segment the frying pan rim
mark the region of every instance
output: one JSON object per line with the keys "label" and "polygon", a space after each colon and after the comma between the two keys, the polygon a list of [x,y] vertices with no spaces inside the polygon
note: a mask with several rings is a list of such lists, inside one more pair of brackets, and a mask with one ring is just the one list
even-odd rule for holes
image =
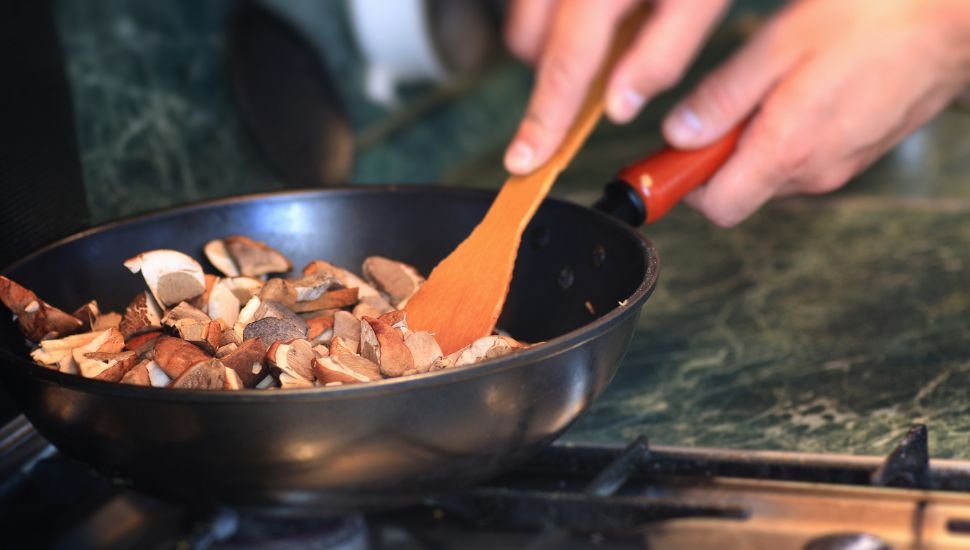
{"label": "frying pan rim", "polygon": [[[45,368],[27,360],[24,355],[0,347],[0,358],[14,363],[0,367],[26,369],[28,376],[39,377],[50,383],[87,393],[168,401],[213,402],[256,402],[286,400],[335,400],[349,398],[376,397],[384,394],[410,390],[417,387],[444,385],[461,380],[483,377],[502,370],[516,368],[567,352],[586,343],[610,327],[637,313],[655,289],[659,274],[659,257],[655,245],[641,231],[606,214],[563,198],[549,197],[545,200],[581,210],[599,218],[604,223],[636,237],[645,257],[643,279],[624,304],[580,327],[535,346],[512,354],[464,367],[354,385],[289,389],[281,391],[246,389],[229,392],[147,387],[90,379]],[[243,202],[266,201],[291,201],[306,197],[395,193],[450,195],[461,197],[494,197],[498,190],[447,185],[430,185],[369,184],[339,186],[320,189],[292,189],[236,195],[168,207],[107,222],[60,239],[6,266],[0,273],[5,274],[49,251],[74,241],[130,224],[154,222],[190,212]]]}

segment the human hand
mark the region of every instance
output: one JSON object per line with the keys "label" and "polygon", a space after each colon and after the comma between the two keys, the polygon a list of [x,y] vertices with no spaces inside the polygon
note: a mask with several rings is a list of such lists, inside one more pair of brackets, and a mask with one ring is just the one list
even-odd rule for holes
{"label": "human hand", "polygon": [[[868,0],[798,0],[775,17],[736,54],[701,83],[664,121],[664,134],[672,146],[689,149],[707,145],[750,116],[750,121],[734,155],[708,184],[689,195],[685,201],[722,227],[738,224],[771,198],[797,193],[821,193],[836,189],[937,113],[970,82],[970,5],[963,0],[895,0],[887,3]],[[559,41],[581,51],[565,37],[554,41],[555,31],[578,15],[566,16],[560,6],[540,64],[539,78],[526,118],[506,156],[506,167],[514,173],[528,172],[554,151],[575,110],[572,100],[552,91],[574,87],[584,94],[586,81],[574,76],[592,74],[596,69],[562,69]],[[617,84],[631,72],[653,70],[652,48],[638,48],[660,24],[665,2],[660,0],[657,13],[612,77],[607,111],[616,122],[628,121],[638,111],[634,101],[619,106],[625,87]],[[678,56],[658,56],[670,67],[689,60],[725,2],[690,3],[693,25],[707,25],[701,32],[671,34],[655,48],[683,48]],[[523,55],[537,50],[517,42],[524,33],[515,29],[526,8],[514,4],[508,37],[513,49]],[[515,158],[515,143],[529,143],[534,152],[531,164]],[[665,81],[644,79],[639,82],[661,82],[666,86],[637,88],[645,99],[674,82],[676,78]],[[528,3],[532,11],[555,1]],[[680,8],[667,7],[669,19],[686,3],[677,3]],[[634,2],[617,1],[616,5],[628,9]],[[582,62],[592,63],[588,52]],[[587,40],[599,45],[599,38]]]}
{"label": "human hand", "polygon": [[[536,84],[525,116],[505,158],[506,167],[515,175],[530,172],[548,159],[559,145],[582,104],[588,88],[606,57],[613,33],[626,14],[644,0],[511,0],[506,36],[510,49],[523,60],[537,64]],[[630,121],[649,99],[677,82],[729,0],[656,0],[652,13],[611,75],[607,90],[606,111],[613,120],[620,123]]]}
{"label": "human hand", "polygon": [[776,16],[727,62],[711,74],[665,118],[663,130],[668,143],[679,148],[696,148],[710,143],[755,112],[733,155],[708,184],[690,194],[685,200],[719,226],[732,226],[741,222],[771,198],[800,193],[826,193],[839,187],[937,114],[970,83],[970,4],[963,0],[898,0],[877,3],[870,0],[799,0]]}

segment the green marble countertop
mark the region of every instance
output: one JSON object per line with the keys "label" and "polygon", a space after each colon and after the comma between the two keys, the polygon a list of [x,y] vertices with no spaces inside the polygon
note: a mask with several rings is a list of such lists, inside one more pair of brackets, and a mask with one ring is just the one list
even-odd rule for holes
{"label": "green marble countertop", "polygon": [[[970,114],[953,108],[912,137],[842,191],[826,197],[794,199],[770,204],[751,220],[732,230],[717,229],[683,206],[646,232],[661,250],[662,270],[658,289],[645,308],[634,340],[614,383],[566,437],[571,439],[625,440],[642,433],[660,444],[883,455],[914,422],[928,423],[933,456],[970,459],[970,203]],[[150,4],[111,0],[92,5],[61,1],[59,10],[91,208],[96,220],[217,196],[283,188],[257,157],[234,112],[221,61],[221,23],[228,2]],[[380,130],[390,114],[350,101],[356,135],[369,137],[359,144],[352,182],[437,182],[494,188],[504,180],[499,157],[523,107],[530,79],[525,69],[503,61],[457,98],[443,100],[393,132]],[[603,124],[553,190],[555,194],[589,205],[615,170],[660,144],[656,127],[676,91],[653,103],[635,123],[622,129]],[[725,55],[738,39],[729,25],[707,50],[688,82]],[[330,61],[347,75],[355,75],[352,57]],[[347,78],[342,92],[354,98],[354,78]]]}

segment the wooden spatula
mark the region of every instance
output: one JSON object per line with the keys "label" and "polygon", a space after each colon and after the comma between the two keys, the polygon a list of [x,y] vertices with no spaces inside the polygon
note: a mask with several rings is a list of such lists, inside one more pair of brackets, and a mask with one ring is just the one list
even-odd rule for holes
{"label": "wooden spatula", "polygon": [[502,187],[483,220],[461,244],[433,270],[421,289],[409,300],[406,307],[408,323],[412,329],[433,332],[444,354],[449,354],[492,332],[503,307],[509,288],[522,233],[559,174],[569,163],[603,114],[605,90],[608,78],[619,57],[631,42],[646,15],[646,8],[641,8],[627,17],[618,30],[602,68],[592,84],[581,108],[559,149],[544,165],[526,176],[511,176]]}

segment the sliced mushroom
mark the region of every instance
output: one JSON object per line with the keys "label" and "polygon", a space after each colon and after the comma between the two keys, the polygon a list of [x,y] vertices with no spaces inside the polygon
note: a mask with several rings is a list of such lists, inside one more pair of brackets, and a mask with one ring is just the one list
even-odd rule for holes
{"label": "sliced mushroom", "polygon": [[282,372],[279,377],[280,385],[281,389],[287,389],[310,388],[315,385],[311,382],[299,376],[294,375],[287,372]]}
{"label": "sliced mushroom", "polygon": [[245,304],[253,297],[258,295],[264,283],[263,281],[257,278],[240,276],[236,277],[222,279],[221,283],[227,287],[237,298],[241,304]]}
{"label": "sliced mushroom", "polygon": [[127,339],[125,343],[125,349],[136,352],[140,356],[144,355],[154,348],[155,340],[162,335],[162,331],[154,331],[152,332],[142,333]]}
{"label": "sliced mushroom", "polygon": [[239,341],[244,340],[244,334],[246,326],[255,320],[255,316],[261,305],[261,301],[257,296],[253,296],[240,311],[235,324],[234,325],[234,330],[236,333]]}
{"label": "sliced mushroom", "polygon": [[376,364],[380,364],[381,356],[380,344],[374,330],[366,320],[359,321],[360,339],[360,348],[359,352],[360,356]]}
{"label": "sliced mushroom", "polygon": [[166,336],[157,338],[154,348],[154,359],[162,370],[170,377],[176,379],[190,367],[211,357],[198,347],[182,339]]}
{"label": "sliced mushroom", "polygon": [[267,317],[253,322],[247,325],[244,331],[243,340],[249,340],[255,338],[259,338],[264,342],[270,343],[298,339],[306,338],[306,329],[301,330],[296,328],[291,322],[274,317]]}
{"label": "sliced mushroom", "polygon": [[172,380],[161,368],[156,361],[150,361],[146,366],[149,376],[150,382],[153,387],[166,387],[170,384]]}
{"label": "sliced mushroom", "polygon": [[345,311],[338,311],[334,313],[333,338],[342,338],[345,342],[347,348],[351,350],[351,353],[357,353],[359,348],[360,334],[360,321],[352,314]]}
{"label": "sliced mushroom", "polygon": [[424,279],[415,268],[404,263],[377,256],[372,256],[365,259],[362,268],[364,277],[372,284],[387,295],[391,304],[396,305],[412,296],[423,283]]}
{"label": "sliced mushroom", "polygon": [[297,300],[297,292],[295,287],[290,281],[280,278],[269,278],[259,291],[259,298],[264,302],[268,300],[282,304],[290,309]]}
{"label": "sliced mushroom", "polygon": [[119,327],[122,320],[121,314],[114,312],[109,312],[97,316],[92,326],[92,330],[105,330],[109,328],[115,327],[115,328]]}
{"label": "sliced mushroom", "polygon": [[121,322],[119,328],[125,338],[144,332],[154,331],[161,329],[162,310],[149,292],[140,292],[127,306]]}
{"label": "sliced mushroom", "polygon": [[205,286],[203,293],[189,301],[188,303],[194,307],[203,311],[207,311],[207,307],[211,293],[214,287],[220,280],[217,276],[210,274],[204,274]]}
{"label": "sliced mushroom", "polygon": [[314,345],[312,348],[317,358],[324,357],[329,357],[329,348],[323,345]]}
{"label": "sliced mushroom", "polygon": [[233,327],[238,319],[240,311],[240,301],[225,280],[221,280],[213,287],[206,305],[206,312],[211,319],[219,319],[225,327]]}
{"label": "sliced mushroom", "polygon": [[315,300],[321,297],[325,292],[342,288],[344,286],[338,278],[333,274],[321,271],[307,275],[299,279],[294,279],[290,281],[294,289],[296,294],[295,302],[306,302]]}
{"label": "sliced mushroom", "polygon": [[308,331],[306,337],[314,343],[328,343],[332,337],[333,333],[334,319],[334,312],[329,312],[307,319]]}
{"label": "sliced mushroom", "polygon": [[326,385],[336,383],[352,384],[372,381],[381,379],[378,366],[356,355],[342,355],[339,362],[336,357],[326,357],[316,359],[313,364],[313,371],[316,378],[320,383]]}
{"label": "sliced mushroom", "polygon": [[257,389],[268,389],[272,388],[279,387],[274,377],[270,375],[266,375],[254,387]]}
{"label": "sliced mushroom", "polygon": [[378,317],[384,314],[396,310],[391,304],[381,296],[376,295],[374,296],[368,296],[360,298],[358,303],[353,310],[353,315],[359,319],[366,317]]}
{"label": "sliced mushroom", "polygon": [[191,257],[183,253],[172,250],[160,249],[143,253],[126,261],[125,266],[134,273],[141,272],[149,289],[159,304],[166,306],[189,300],[203,294],[206,288],[205,276],[200,265]]}
{"label": "sliced mushroom", "polygon": [[93,300],[83,305],[73,312],[72,316],[78,319],[82,322],[82,326],[81,330],[86,331],[98,330],[93,328],[94,323],[100,314],[99,306],[96,300]]}
{"label": "sliced mushroom", "polygon": [[232,353],[237,350],[239,346],[235,343],[229,343],[224,345],[223,345],[216,350],[215,357],[221,359]]}
{"label": "sliced mushroom", "polygon": [[400,332],[389,325],[373,318],[368,317],[364,319],[370,324],[376,334],[380,347],[380,373],[386,377],[398,377],[414,368],[414,361],[410,351],[406,345]]}
{"label": "sliced mushroom", "polygon": [[432,334],[428,332],[412,332],[404,338],[405,344],[411,352],[414,362],[414,368],[417,373],[424,373],[429,371],[433,363],[442,357],[443,353],[439,345]]}
{"label": "sliced mushroom", "polygon": [[267,351],[267,347],[260,338],[254,338],[243,342],[232,352],[221,358],[224,365],[236,372],[245,387],[253,387],[264,373],[265,367],[263,361]]}
{"label": "sliced mushroom", "polygon": [[172,381],[171,387],[183,389],[222,389],[225,384],[225,368],[218,359],[208,358],[190,366],[179,376]]}
{"label": "sliced mushroom", "polygon": [[223,240],[228,251],[242,275],[252,277],[274,273],[284,273],[290,271],[292,264],[283,254],[265,243],[242,236],[225,237]]}
{"label": "sliced mushroom", "polygon": [[235,371],[227,367],[224,367],[225,371],[224,373],[225,383],[223,389],[232,390],[240,390],[244,388],[243,382]]}
{"label": "sliced mushroom", "polygon": [[4,276],[0,276],[0,301],[16,315],[18,324],[25,337],[32,341],[37,342],[46,337],[55,338],[76,333],[82,330],[83,325],[82,321],[52,306],[41,300],[31,291]]}
{"label": "sliced mushroom", "polygon": [[356,350],[351,348],[351,342],[349,342],[342,337],[338,336],[334,336],[331,341],[329,349],[330,356],[346,354],[351,355],[356,355]]}
{"label": "sliced mushroom", "polygon": [[460,351],[454,363],[454,366],[464,366],[507,355],[519,348],[520,344],[514,340],[503,336],[496,335],[479,338],[470,345]]}
{"label": "sliced mushroom", "polygon": [[93,352],[85,353],[80,357],[75,356],[74,358],[79,368],[80,374],[85,377],[112,382],[119,382],[126,372],[137,364],[137,353],[129,352],[111,353]]}
{"label": "sliced mushroom", "polygon": [[290,324],[293,328],[306,334],[308,326],[305,320],[281,303],[269,300],[262,300],[260,306],[257,310],[254,316],[254,320],[258,321],[270,317],[277,318]]}
{"label": "sliced mushroom", "polygon": [[151,381],[148,369],[148,364],[152,361],[148,360],[143,360],[126,372],[119,381],[124,384],[147,386],[151,386]]}
{"label": "sliced mushroom", "polygon": [[407,328],[406,313],[404,310],[392,310],[378,317],[379,320],[395,328]]}
{"label": "sliced mushroom", "polygon": [[213,266],[227,277],[238,277],[240,274],[237,266],[223,240],[219,239],[215,239],[206,243],[203,250],[206,257]]}
{"label": "sliced mushroom", "polygon": [[283,373],[287,373],[293,376],[300,377],[309,382],[313,382],[314,378],[312,367],[312,363],[316,356],[309,342],[302,339],[297,339],[285,344],[280,344],[275,352],[274,363]]}
{"label": "sliced mushroom", "polygon": [[335,278],[346,288],[358,288],[358,296],[362,299],[366,297],[373,296],[379,297],[380,293],[372,286],[348,270],[334,265],[328,262],[321,260],[312,260],[303,270],[303,274],[308,275],[321,273],[327,276]]}
{"label": "sliced mushroom", "polygon": [[31,356],[37,363],[45,365],[57,365],[65,356],[70,356],[73,349],[84,346],[88,344],[104,333],[104,331],[94,331],[90,332],[72,335],[57,339],[52,339],[42,340],[37,348],[31,352]]}
{"label": "sliced mushroom", "polygon": [[178,330],[180,322],[190,321],[182,324],[208,324],[211,319],[204,311],[193,306],[186,302],[181,302],[165,314],[161,319],[162,325]]}
{"label": "sliced mushroom", "polygon": [[324,293],[316,299],[309,301],[297,302],[290,307],[295,312],[303,312],[342,308],[351,306],[357,303],[358,299],[358,288],[342,288],[344,289],[331,290]]}

